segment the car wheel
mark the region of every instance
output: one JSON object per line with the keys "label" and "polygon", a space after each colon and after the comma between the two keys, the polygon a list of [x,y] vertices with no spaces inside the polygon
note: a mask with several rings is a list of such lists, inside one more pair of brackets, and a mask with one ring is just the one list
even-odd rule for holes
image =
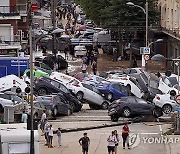
{"label": "car wheel", "polygon": [[108,109],[109,105],[109,103],[105,101],[105,102],[102,103],[101,108],[105,110]]}
{"label": "car wheel", "polygon": [[83,98],[83,93],[81,92],[77,92],[76,97],[79,99],[77,100],[82,100]]}
{"label": "car wheel", "polygon": [[124,117],[129,117],[131,114],[131,110],[127,107],[126,106],[123,110],[123,113],[122,113]]}
{"label": "car wheel", "polygon": [[53,116],[57,116],[58,112],[58,111],[57,107],[54,107],[53,112]]}
{"label": "car wheel", "polygon": [[162,109],[158,107],[155,107],[153,111],[153,115],[156,119],[157,118],[163,115]]}
{"label": "car wheel", "polygon": [[108,93],[107,98],[108,100],[112,100],[113,96],[113,94],[112,93]]}
{"label": "car wheel", "polygon": [[117,122],[119,118],[118,119],[118,115],[114,114],[115,115],[111,115],[111,121],[113,122]]}
{"label": "car wheel", "polygon": [[4,111],[4,109],[2,105],[0,103],[0,113],[3,113]]}
{"label": "car wheel", "polygon": [[70,105],[73,112],[75,111],[75,104],[72,102],[70,102],[69,105]]}
{"label": "car wheel", "polygon": [[164,105],[162,109],[165,114],[169,114],[172,110],[172,106],[168,104]]}
{"label": "car wheel", "polygon": [[39,88],[41,89],[38,89],[37,94],[38,92],[38,95],[42,96],[43,95],[47,95],[48,94],[47,89],[43,88]]}
{"label": "car wheel", "polygon": [[94,104],[89,104],[89,106],[90,108],[95,110],[99,109],[99,106]]}

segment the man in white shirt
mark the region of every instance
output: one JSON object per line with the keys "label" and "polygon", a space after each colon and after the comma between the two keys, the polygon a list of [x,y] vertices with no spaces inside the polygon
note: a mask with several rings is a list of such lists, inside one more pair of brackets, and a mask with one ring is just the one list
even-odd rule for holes
{"label": "man in white shirt", "polygon": [[108,138],[107,140],[108,142],[108,153],[110,154],[114,154],[115,150],[115,143],[117,143],[117,139],[113,130],[112,133]]}

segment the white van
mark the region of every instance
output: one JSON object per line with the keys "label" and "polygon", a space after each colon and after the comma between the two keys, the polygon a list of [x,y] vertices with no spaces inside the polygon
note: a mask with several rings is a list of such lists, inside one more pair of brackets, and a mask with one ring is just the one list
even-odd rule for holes
{"label": "white van", "polygon": [[[30,130],[27,130],[27,124],[23,123],[19,124],[1,124],[0,127],[0,154],[29,154],[30,152]],[[34,144],[35,154],[39,154],[39,138],[38,131],[36,130],[34,130]]]}
{"label": "white van", "polygon": [[22,91],[23,92],[25,92],[25,88],[27,87],[27,84],[21,79],[15,75],[6,75],[8,76],[1,77],[0,80],[0,92],[2,92],[10,90],[15,87],[19,87]]}
{"label": "white van", "polygon": [[75,79],[77,79],[73,77],[65,74],[64,73],[56,72],[52,72],[50,76],[51,79],[57,80],[61,82],[62,82],[62,84],[66,85],[66,84]]}

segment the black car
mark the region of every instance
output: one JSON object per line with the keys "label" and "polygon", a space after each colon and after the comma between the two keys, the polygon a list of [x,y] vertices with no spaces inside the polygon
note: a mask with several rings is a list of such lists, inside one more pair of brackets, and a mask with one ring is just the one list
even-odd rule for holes
{"label": "black car", "polygon": [[77,112],[81,110],[82,106],[81,102],[79,101],[78,100],[75,96],[73,96],[70,90],[66,88],[63,84],[58,81],[45,77],[40,77],[42,78],[37,78],[35,81],[34,85],[34,89],[35,93],[37,93],[39,95],[46,95],[55,93],[59,93],[63,94],[65,99],[67,99],[73,110],[73,111],[77,111]]}
{"label": "black car", "polygon": [[77,112],[81,111],[82,105],[82,103],[74,96],[70,93],[63,93],[62,92],[58,93],[58,96],[61,97],[67,101],[71,107],[73,111]]}
{"label": "black car", "polygon": [[45,56],[41,58],[42,57],[36,57],[35,59],[36,61],[40,61],[47,65],[52,69],[54,69],[54,67],[55,61],[58,65],[58,70],[67,68],[68,67],[68,63],[61,55],[57,55],[56,58],[54,55],[50,54],[46,56]]}
{"label": "black car", "polygon": [[128,97],[123,97],[120,99],[116,100],[110,105],[108,110],[108,114],[111,118],[112,121],[118,121],[118,118],[122,116],[123,117],[134,117],[144,115],[154,115],[156,117],[162,116],[162,111],[156,108],[155,109],[155,105],[151,103],[146,101],[143,99],[138,98],[134,96],[130,96]]}
{"label": "black car", "polygon": [[52,112],[52,116],[57,116],[58,114],[69,115],[72,113],[72,110],[69,104],[62,98],[56,95],[46,95],[44,96],[38,96],[36,100],[37,101],[43,103],[47,110],[51,110]]}

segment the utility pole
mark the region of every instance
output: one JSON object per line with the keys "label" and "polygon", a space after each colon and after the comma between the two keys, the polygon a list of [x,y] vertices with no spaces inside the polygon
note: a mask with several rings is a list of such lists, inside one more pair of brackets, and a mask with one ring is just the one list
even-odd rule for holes
{"label": "utility pole", "polygon": [[[51,0],[51,10],[52,22],[53,30],[55,30],[56,26],[55,13],[55,0]],[[52,53],[56,56],[57,53],[56,48],[56,41],[55,34],[53,34],[52,39]]]}
{"label": "utility pole", "polygon": [[34,148],[34,130],[33,123],[34,125],[33,109],[34,105],[33,107],[33,55],[32,40],[32,1],[30,0],[28,0],[28,7],[29,23],[29,37],[30,53],[30,96],[31,112],[31,126],[30,141],[30,154],[34,154],[35,153]]}

